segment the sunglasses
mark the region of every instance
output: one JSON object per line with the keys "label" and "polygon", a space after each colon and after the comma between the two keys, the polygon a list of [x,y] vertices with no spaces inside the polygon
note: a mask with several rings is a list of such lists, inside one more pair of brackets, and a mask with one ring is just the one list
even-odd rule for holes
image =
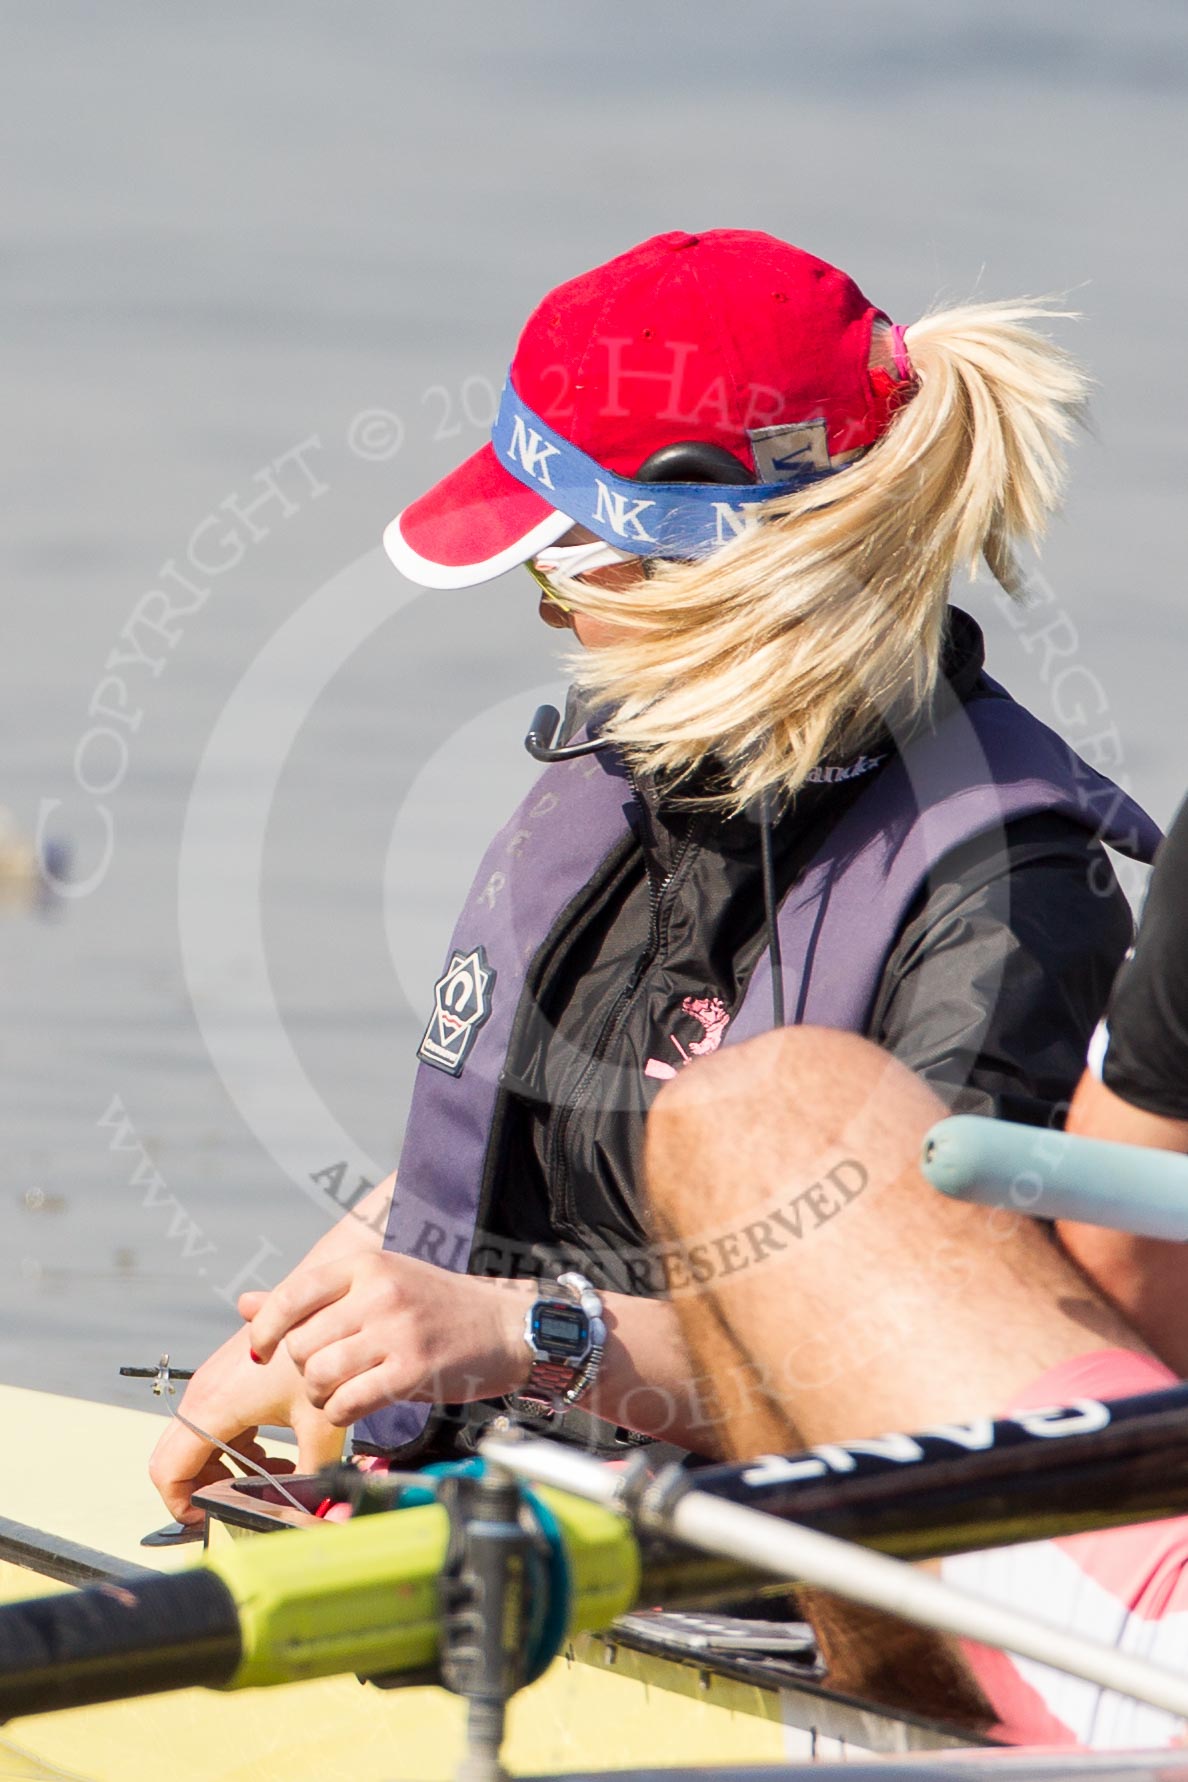
{"label": "sunglasses", "polygon": [[562,599],[557,593],[542,570],[537,567],[534,560],[528,559],[524,566],[540,589],[544,598],[550,603],[566,614],[572,613],[573,609],[570,603]]}
{"label": "sunglasses", "polygon": [[648,566],[646,560],[633,553],[623,551],[598,539],[570,546],[556,545],[547,547],[525,562],[525,566],[547,599],[568,614],[574,608],[555,591],[549,575],[575,577],[602,568],[624,563],[641,565],[646,577]]}

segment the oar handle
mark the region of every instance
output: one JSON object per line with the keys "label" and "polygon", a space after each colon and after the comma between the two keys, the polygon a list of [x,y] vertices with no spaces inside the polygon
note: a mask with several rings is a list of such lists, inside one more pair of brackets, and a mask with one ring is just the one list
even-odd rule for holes
{"label": "oar handle", "polygon": [[213,1571],[198,1569],[181,1575],[141,1578],[6,1605],[0,1612],[0,1722],[18,1716],[197,1685],[219,1686],[234,1677],[242,1657],[239,1612],[231,1591]]}
{"label": "oar handle", "polygon": [[952,1198],[1013,1211],[1048,1220],[1067,1219],[1160,1239],[1188,1241],[1188,1156],[1051,1131],[978,1116],[960,1115],[941,1120],[925,1137],[921,1161],[922,1172],[935,1187]]}
{"label": "oar handle", "polygon": [[[439,1648],[439,1581],[448,1548],[446,1512],[436,1504],[230,1543],[189,1572],[109,1584],[0,1607],[0,1719],[197,1684],[240,1689],[345,1673],[433,1680]],[[568,1634],[601,1629],[636,1603],[639,1584],[639,1552],[630,1530],[619,1516],[580,1501],[543,1494],[564,1546],[568,1582],[562,1614],[550,1634],[557,1645]]]}

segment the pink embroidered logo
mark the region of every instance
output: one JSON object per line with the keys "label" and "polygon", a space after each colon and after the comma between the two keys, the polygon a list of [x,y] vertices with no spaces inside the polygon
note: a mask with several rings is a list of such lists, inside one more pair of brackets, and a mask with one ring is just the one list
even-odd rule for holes
{"label": "pink embroidered logo", "polygon": [[671,1042],[680,1056],[681,1064],[676,1066],[656,1058],[648,1058],[644,1068],[645,1077],[662,1079],[671,1079],[696,1056],[711,1054],[719,1048],[726,1028],[731,1018],[720,998],[715,997],[697,998],[689,996],[683,999],[681,1007],[683,1013],[692,1017],[701,1025],[703,1032],[702,1039],[691,1042],[687,1050],[674,1035],[670,1036]]}

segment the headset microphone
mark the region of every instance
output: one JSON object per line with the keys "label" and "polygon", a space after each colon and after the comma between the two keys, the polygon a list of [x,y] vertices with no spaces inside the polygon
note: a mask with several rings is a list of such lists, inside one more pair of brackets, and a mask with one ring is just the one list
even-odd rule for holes
{"label": "headset microphone", "polygon": [[545,704],[536,710],[524,740],[524,747],[533,759],[544,764],[549,764],[572,759],[597,752],[609,746],[605,741],[595,738],[575,743],[559,744],[562,719],[555,707]]}

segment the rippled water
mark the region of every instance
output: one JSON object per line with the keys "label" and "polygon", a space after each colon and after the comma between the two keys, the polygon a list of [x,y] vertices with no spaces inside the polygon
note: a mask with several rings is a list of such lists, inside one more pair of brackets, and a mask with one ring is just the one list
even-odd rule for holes
{"label": "rippled water", "polygon": [[[258,1254],[273,1276],[325,1225],[328,1187],[387,1169],[397,1146],[428,986],[484,835],[529,777],[518,739],[541,689],[560,683],[557,659],[521,577],[455,597],[407,591],[378,555],[381,527],[403,502],[477,443],[520,320],[545,287],[658,229],[732,224],[770,228],[846,265],[887,310],[907,321],[938,297],[1065,291],[1086,319],[1068,333],[1100,379],[1096,436],[1078,448],[1073,499],[1046,556],[1050,601],[1016,633],[978,592],[996,672],[1076,741],[1115,728],[1128,779],[1163,818],[1182,791],[1183,286],[1182,182],[1188,14],[1174,1],[853,5],[836,9],[655,0],[647,7],[463,2],[441,9],[212,4],[191,12],[131,4],[16,4],[5,11],[0,122],[7,190],[0,226],[5,508],[0,798],[31,833],[44,806],[92,890],[47,917],[0,915],[4,1108],[0,1219],[0,1378],[126,1401],[120,1362],[199,1356],[230,1324],[223,1293]],[[1088,671],[1055,709],[1055,650]],[[112,814],[112,855],[105,867],[101,804]]]}

